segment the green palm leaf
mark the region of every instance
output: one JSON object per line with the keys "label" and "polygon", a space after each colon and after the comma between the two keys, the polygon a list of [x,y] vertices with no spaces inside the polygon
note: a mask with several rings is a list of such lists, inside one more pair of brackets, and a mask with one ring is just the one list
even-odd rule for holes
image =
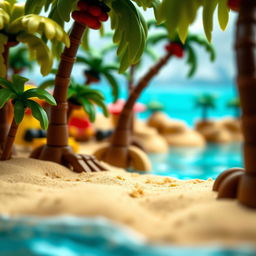
{"label": "green palm leaf", "polygon": [[9,100],[15,96],[15,94],[8,88],[2,88],[4,89],[0,89],[0,108],[2,108]]}
{"label": "green palm leaf", "polygon": [[114,102],[116,102],[119,96],[119,86],[114,76],[109,73],[110,72],[104,71],[103,74],[109,83],[111,87],[112,91],[112,95],[114,100]]}
{"label": "green palm leaf", "polygon": [[219,22],[221,29],[225,29],[227,25],[228,21],[229,12],[229,8],[227,4],[227,0],[172,0],[162,0],[160,8],[160,18],[164,20],[170,36],[173,36],[177,30],[177,32],[184,43],[187,35],[187,29],[195,20],[200,8],[203,8],[203,20],[204,30],[208,40],[211,41],[212,35],[213,26],[213,22],[214,12],[218,6],[218,16]]}
{"label": "green palm leaf", "polygon": [[16,101],[14,105],[14,119],[17,125],[18,124],[19,124],[23,119],[25,112],[25,108],[26,108],[23,102],[21,101]]}
{"label": "green palm leaf", "polygon": [[48,118],[46,112],[44,110],[38,103],[31,100],[27,100],[26,102],[27,106],[31,109],[33,117],[39,121],[42,128],[46,130],[48,127]]}
{"label": "green palm leaf", "polygon": [[143,52],[145,47],[145,43],[147,35],[147,27],[145,21],[136,8],[130,1],[124,0],[120,0],[118,1],[113,1],[111,10],[110,14],[111,18],[111,26],[114,31],[115,29],[113,40],[118,46],[117,54],[120,58],[120,73],[124,72],[129,66],[138,62]]}
{"label": "green palm leaf", "polygon": [[53,65],[53,57],[50,50],[46,44],[40,39],[37,37],[33,35],[27,34],[20,34],[16,39],[18,41],[28,45],[29,50],[31,58],[36,60],[39,64],[41,67],[41,72],[44,76],[50,73],[52,65]]}
{"label": "green palm leaf", "polygon": [[63,42],[68,48],[70,44],[70,43],[68,35],[66,34],[61,26],[54,21],[48,18],[40,16],[33,14],[28,14],[30,15],[22,16],[17,19],[9,25],[8,29],[8,33],[16,34],[17,33],[23,31],[29,34],[39,33],[43,35],[49,40],[56,40],[60,42]]}
{"label": "green palm leaf", "polygon": [[23,94],[25,98],[30,98],[34,97],[45,100],[48,103],[52,105],[56,105],[57,104],[54,98],[51,94],[46,91],[42,89],[37,88],[33,88],[28,90]]}

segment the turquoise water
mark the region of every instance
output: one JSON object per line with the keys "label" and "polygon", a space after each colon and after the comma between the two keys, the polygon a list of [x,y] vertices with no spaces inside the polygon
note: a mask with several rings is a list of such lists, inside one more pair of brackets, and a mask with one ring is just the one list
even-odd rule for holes
{"label": "turquoise water", "polygon": [[198,256],[255,256],[256,249],[245,245],[235,249],[230,249],[224,248],[217,244],[206,247],[177,247],[148,244],[141,236],[102,218],[90,219],[82,218],[66,217],[45,219],[30,218],[19,219],[0,218],[0,255],[3,256],[93,256],[191,256],[192,254]]}
{"label": "turquoise water", "polygon": [[[206,93],[212,94],[216,96],[216,108],[209,112],[209,118],[218,118],[226,116],[232,116],[233,114],[232,110],[226,107],[227,102],[237,96],[236,90],[234,84],[206,84],[202,82],[196,84],[178,85],[158,84],[160,85],[153,84],[147,88],[138,101],[146,104],[151,101],[154,100],[161,102],[165,106],[165,111],[170,117],[179,119],[183,120],[190,126],[192,126],[196,120],[200,119],[201,115],[201,110],[195,107],[195,100],[197,96]],[[111,96],[109,88],[105,86],[95,86],[95,88],[100,89],[104,94],[107,100],[107,102],[111,102]],[[124,85],[121,90],[120,97],[126,99],[127,93]],[[138,116],[142,118],[147,118],[150,114],[148,111],[143,113]]]}
{"label": "turquoise water", "polygon": [[235,144],[219,145],[209,145],[205,148],[200,149],[194,148],[182,148],[174,147],[170,149],[168,153],[164,154],[152,154],[150,157],[152,162],[153,168],[153,174],[175,177],[181,179],[206,179],[211,178],[215,179],[220,173],[229,168],[236,167],[243,167],[241,143],[236,143]]}

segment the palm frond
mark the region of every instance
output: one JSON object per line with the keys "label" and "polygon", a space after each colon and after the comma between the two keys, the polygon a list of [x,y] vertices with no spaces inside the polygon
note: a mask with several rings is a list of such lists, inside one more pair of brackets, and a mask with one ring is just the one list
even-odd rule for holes
{"label": "palm frond", "polygon": [[30,53],[30,57],[38,62],[41,67],[41,72],[44,76],[50,73],[52,65],[53,65],[53,57],[50,50],[46,44],[39,38],[33,35],[27,34],[21,34],[16,37],[17,41],[27,44]]}
{"label": "palm frond", "polygon": [[177,31],[183,43],[185,42],[187,36],[187,32],[189,27],[195,20],[197,15],[200,8],[203,8],[203,20],[204,30],[209,42],[212,38],[213,22],[214,13],[218,6],[218,18],[221,29],[225,29],[227,25],[228,21],[229,13],[229,8],[227,4],[227,0],[188,0],[184,1],[176,0],[163,0],[160,7],[159,16],[162,20],[164,20],[170,36],[173,36]]}

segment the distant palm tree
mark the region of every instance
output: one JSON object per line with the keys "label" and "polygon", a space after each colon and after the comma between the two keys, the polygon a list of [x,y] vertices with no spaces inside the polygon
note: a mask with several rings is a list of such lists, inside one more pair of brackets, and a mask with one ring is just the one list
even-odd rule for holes
{"label": "distant palm tree", "polygon": [[228,107],[226,108],[229,108],[233,110],[233,114],[235,119],[239,119],[241,114],[240,111],[240,107],[241,107],[240,103],[240,99],[239,98],[236,98],[232,99],[228,101],[226,106]]}
{"label": "distant palm tree", "polygon": [[[68,102],[68,109],[67,113],[68,121],[71,116],[74,109],[78,107],[83,107],[84,110],[89,117],[92,122],[95,121],[96,114],[96,110],[94,105],[98,105],[102,110],[104,115],[108,117],[108,112],[106,106],[104,102],[105,98],[101,92],[97,90],[91,88],[83,84],[76,83],[74,78],[71,78],[71,81],[68,90],[68,94],[67,98]],[[37,87],[40,89],[46,89],[54,86],[55,80],[53,79],[48,79],[44,81]],[[51,73],[54,74],[57,72],[53,69]]]}
{"label": "distant palm tree", "polygon": [[31,71],[33,67],[33,61],[29,59],[28,52],[27,48],[25,47],[15,47],[17,48],[13,48],[10,52],[9,59],[9,70],[11,70],[11,73],[14,74],[20,74],[26,70],[26,69]]}
{"label": "distant palm tree", "polygon": [[86,85],[89,85],[93,83],[99,83],[102,78],[103,77],[104,77],[110,86],[112,91],[113,101],[117,100],[119,96],[119,85],[116,78],[115,77],[114,72],[117,73],[119,69],[118,65],[112,64],[108,64],[104,59],[104,57],[107,53],[113,46],[105,48],[98,52],[91,51],[78,56],[77,59],[77,63],[84,64],[88,67],[84,70],[84,74],[86,78]]}
{"label": "distant palm tree", "polygon": [[104,102],[105,99],[103,95],[97,90],[91,88],[87,86],[76,83],[72,81],[69,87],[68,94],[69,109],[68,114],[68,120],[71,115],[73,110],[72,105],[79,106],[83,107],[84,110],[88,115],[91,122],[94,122],[96,117],[96,112],[95,105],[99,106],[102,110],[104,115],[107,117],[108,115],[108,111],[106,106]]}
{"label": "distant palm tree", "polygon": [[1,156],[1,160],[6,160],[10,159],[13,145],[18,128],[20,123],[23,119],[26,109],[30,108],[34,117],[40,122],[42,129],[48,129],[48,120],[47,115],[43,108],[36,102],[32,99],[35,98],[43,99],[47,102],[52,105],[56,105],[56,102],[52,95],[46,91],[41,89],[35,88],[24,91],[24,84],[29,80],[25,78],[17,75],[14,75],[11,82],[3,78],[0,78],[0,85],[3,87],[0,90],[0,109],[11,99],[14,106],[14,115],[12,123],[4,147],[3,152]]}
{"label": "distant palm tree", "polygon": [[[192,45],[197,44],[205,48],[210,55],[211,62],[215,59],[215,52],[213,46],[205,39],[197,35],[189,35],[186,42],[183,45],[177,35],[171,40],[169,39],[167,31],[166,29],[164,32],[148,39],[148,44],[155,44],[165,39],[168,43],[166,46],[166,52],[163,57],[156,61],[156,63],[147,71],[145,75],[141,77],[134,88],[131,92],[121,113],[116,127],[109,145],[105,145],[94,153],[98,158],[110,164],[123,168],[129,168],[132,162],[131,159],[132,152],[128,150],[131,145],[130,141],[132,123],[133,117],[132,119],[133,108],[136,102],[152,80],[173,57],[182,58],[186,52],[188,57],[187,62],[190,66],[189,76],[191,76],[195,73],[197,66],[196,55]],[[137,168],[143,168],[143,160]],[[145,169],[149,167],[145,160]],[[116,158],[117,153],[123,157]]]}
{"label": "distant palm tree", "polygon": [[201,109],[201,117],[202,121],[208,121],[209,117],[209,111],[216,108],[216,96],[215,96],[211,94],[203,94],[198,96],[195,101],[195,105],[196,107]]}

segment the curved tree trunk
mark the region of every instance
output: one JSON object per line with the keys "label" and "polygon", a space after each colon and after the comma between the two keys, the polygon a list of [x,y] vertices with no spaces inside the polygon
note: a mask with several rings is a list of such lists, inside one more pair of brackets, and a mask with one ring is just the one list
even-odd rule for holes
{"label": "curved tree trunk", "polygon": [[128,153],[128,147],[130,144],[131,135],[130,130],[132,118],[133,108],[136,102],[145,88],[147,87],[149,83],[159,72],[167,63],[173,54],[169,51],[162,59],[146,73],[144,77],[141,78],[137,85],[130,94],[130,95],[121,113],[116,127],[112,137],[110,146],[103,160],[115,166],[126,166],[127,161],[129,161],[127,153]]}
{"label": "curved tree trunk", "polygon": [[6,141],[3,153],[2,152],[1,160],[9,160],[11,157],[13,146],[17,131],[18,127],[18,126],[13,118],[13,120],[8,134]]}
{"label": "curved tree trunk", "polygon": [[239,186],[238,195],[239,201],[248,206],[255,207],[256,209],[256,132],[256,103],[255,99],[256,93],[256,57],[255,53],[256,49],[256,0],[243,0],[241,3],[241,7],[237,25],[236,42],[237,64],[238,72],[237,83],[240,96],[242,115],[242,127],[245,140],[244,145],[244,161],[246,174],[243,176]]}
{"label": "curved tree trunk", "polygon": [[130,75],[128,83],[128,90],[129,94],[131,93],[134,88],[134,79],[136,67],[136,65],[132,65],[130,68],[130,72],[129,77]]}
{"label": "curved tree trunk", "polygon": [[71,73],[75,62],[78,49],[84,32],[86,27],[84,25],[74,22],[72,30],[70,34],[70,38],[71,44],[69,48],[66,47],[62,55],[55,81],[54,91],[53,95],[57,102],[57,106],[52,106],[51,110],[49,126],[47,136],[47,144],[42,150],[40,154],[39,159],[51,161],[61,163],[64,150],[65,151],[69,151],[68,142],[67,109],[68,111],[67,95],[70,82]]}

